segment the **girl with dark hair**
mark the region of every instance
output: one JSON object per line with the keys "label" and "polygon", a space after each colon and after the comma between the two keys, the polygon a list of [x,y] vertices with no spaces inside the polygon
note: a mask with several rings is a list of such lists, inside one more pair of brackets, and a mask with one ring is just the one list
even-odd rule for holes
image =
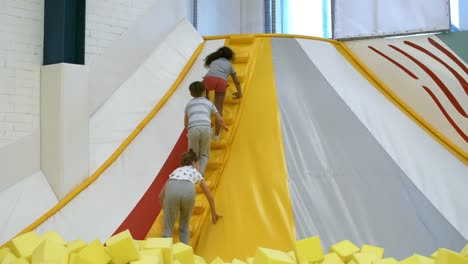
{"label": "girl with dark hair", "polygon": [[216,212],[214,199],[199,170],[198,155],[192,149],[181,155],[180,164],[181,166],[172,172],[169,177],[159,196],[160,201],[163,205],[163,232],[162,237],[172,237],[175,222],[179,213],[179,233],[180,241],[189,245],[190,235],[189,224],[195,200],[195,184],[200,183],[201,188],[205,195],[210,205],[212,221],[215,225],[218,220],[222,216]]}
{"label": "girl with dark hair", "polygon": [[[228,47],[222,47],[210,54],[206,57],[204,66],[209,69],[203,80],[203,82],[207,89],[206,97],[208,98],[209,92],[215,90],[214,104],[222,117],[222,112],[226,90],[228,86],[228,78],[230,75],[238,91],[233,94],[234,99],[240,99],[242,96],[241,86],[231,61],[234,59],[234,52]],[[215,140],[219,139],[220,127],[219,122],[215,122],[215,131],[214,138]]]}

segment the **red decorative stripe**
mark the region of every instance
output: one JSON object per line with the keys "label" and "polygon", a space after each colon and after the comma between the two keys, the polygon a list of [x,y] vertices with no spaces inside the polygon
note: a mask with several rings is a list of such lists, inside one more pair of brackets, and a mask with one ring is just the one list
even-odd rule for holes
{"label": "red decorative stripe", "polygon": [[429,36],[428,40],[430,44],[431,44],[445,54],[455,62],[459,67],[463,69],[466,74],[468,74],[468,67],[466,67],[462,61],[461,61],[453,54],[448,50],[431,38]]}
{"label": "red decorative stripe", "polygon": [[373,50],[373,51],[386,59],[401,69],[410,76],[414,79],[418,79],[419,78],[408,69],[399,63],[388,56],[386,55],[382,52],[371,46],[368,46],[369,49]]}
{"label": "red decorative stripe", "polygon": [[424,89],[438,106],[440,110],[448,121],[461,137],[468,143],[468,137],[457,125],[446,111],[440,102],[430,89],[425,86],[422,86]]}
{"label": "red decorative stripe", "polygon": [[418,60],[404,51],[397,47],[393,45],[388,46],[399,52],[405,56],[410,59],[426,72],[435,82],[438,86],[461,115],[467,118],[468,118],[468,116],[457,100],[443,82],[426,66]]}
{"label": "red decorative stripe", "polygon": [[416,44],[409,41],[404,41],[404,43],[426,54],[432,58],[437,61],[449,70],[455,77],[463,88],[466,94],[468,95],[468,84],[466,80],[454,69],[453,68],[431,52],[424,48]]}
{"label": "red decorative stripe", "polygon": [[113,235],[121,232],[127,229],[131,232],[133,238],[139,240],[144,240],[161,210],[161,206],[159,201],[158,196],[168,178],[170,173],[179,166],[180,154],[187,150],[188,144],[186,134],[186,130],[184,130],[164,164],[152,183],[134,208],[114,233]]}

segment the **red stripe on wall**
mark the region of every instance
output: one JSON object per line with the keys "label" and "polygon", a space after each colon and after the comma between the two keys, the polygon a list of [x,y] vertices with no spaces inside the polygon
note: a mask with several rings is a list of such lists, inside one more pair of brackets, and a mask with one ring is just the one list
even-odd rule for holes
{"label": "red stripe on wall", "polygon": [[179,167],[180,155],[187,150],[188,142],[186,135],[186,130],[184,129],[170,154],[159,172],[156,176],[154,180],[140,200],[131,212],[113,234],[114,235],[128,229],[131,233],[133,238],[139,240],[144,240],[146,236],[161,210],[161,206],[158,197],[171,172],[178,167]]}
{"label": "red stripe on wall", "polygon": [[431,38],[428,38],[429,43],[431,44],[445,54],[455,62],[459,67],[463,69],[466,74],[468,74],[468,67],[466,67],[462,61],[461,61],[453,54],[448,50],[444,48],[441,44],[437,43],[436,41]]}
{"label": "red stripe on wall", "polygon": [[457,126],[457,125],[444,108],[443,106],[437,98],[428,87],[424,86],[422,86],[424,89],[426,91],[436,104],[442,113],[448,121],[460,136],[468,143],[468,137],[463,131],[460,127]]}
{"label": "red stripe on wall", "polygon": [[450,91],[450,90],[437,76],[434,72],[433,72],[425,65],[417,59],[401,49],[393,45],[389,45],[389,47],[399,52],[411,60],[415,63],[429,75],[434,81],[440,89],[444,93],[451,103],[462,116],[468,118],[468,116],[458,101]]}
{"label": "red stripe on wall", "polygon": [[390,57],[386,55],[382,52],[372,46],[369,46],[367,47],[373,51],[386,59],[402,70],[407,74],[414,79],[418,79],[418,77],[408,69],[401,64],[396,61]]}
{"label": "red stripe on wall", "polygon": [[408,41],[404,41],[404,43],[426,54],[441,64],[451,72],[458,81],[464,90],[467,95],[468,95],[468,82],[454,69],[446,63],[440,58],[428,50],[412,42]]}

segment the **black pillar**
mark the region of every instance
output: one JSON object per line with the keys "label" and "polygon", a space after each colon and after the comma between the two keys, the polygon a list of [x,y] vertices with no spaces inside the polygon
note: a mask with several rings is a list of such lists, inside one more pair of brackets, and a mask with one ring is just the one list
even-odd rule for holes
{"label": "black pillar", "polygon": [[43,64],[46,65],[60,63],[80,64],[85,65],[85,24],[86,0],[45,0],[44,19],[44,41]]}

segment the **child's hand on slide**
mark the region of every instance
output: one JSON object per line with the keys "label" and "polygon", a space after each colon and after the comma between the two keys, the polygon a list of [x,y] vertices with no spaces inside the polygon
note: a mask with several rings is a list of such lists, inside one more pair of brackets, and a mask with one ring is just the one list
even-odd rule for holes
{"label": "child's hand on slide", "polygon": [[217,213],[214,214],[212,214],[212,220],[213,224],[216,224],[218,220],[223,216]]}
{"label": "child's hand on slide", "polygon": [[242,93],[240,92],[236,92],[231,95],[233,95],[233,99],[240,99],[242,97]]}
{"label": "child's hand on slide", "polygon": [[223,129],[227,131],[229,130],[227,125],[224,123],[223,122],[222,127]]}

